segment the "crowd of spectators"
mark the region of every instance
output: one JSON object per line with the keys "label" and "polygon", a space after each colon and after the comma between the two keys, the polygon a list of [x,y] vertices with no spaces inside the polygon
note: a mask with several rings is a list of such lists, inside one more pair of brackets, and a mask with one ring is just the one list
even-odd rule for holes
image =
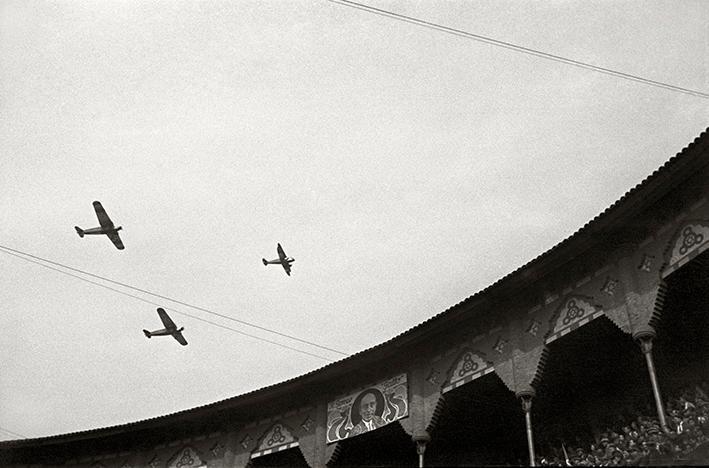
{"label": "crowd of spectators", "polygon": [[640,415],[632,422],[602,432],[595,442],[583,447],[574,447],[563,444],[557,448],[552,446],[551,451],[538,459],[539,465],[572,466],[608,466],[641,465],[661,460],[680,462],[687,459],[701,445],[709,442],[709,384],[703,381],[702,384],[684,388],[674,397],[669,399],[666,406],[667,432],[663,430],[656,418]]}

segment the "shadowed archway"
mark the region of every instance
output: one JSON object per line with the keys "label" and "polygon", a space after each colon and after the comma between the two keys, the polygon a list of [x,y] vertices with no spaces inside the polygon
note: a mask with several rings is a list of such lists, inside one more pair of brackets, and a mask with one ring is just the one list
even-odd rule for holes
{"label": "shadowed archway", "polygon": [[538,453],[542,455],[561,450],[562,445],[584,446],[591,443],[608,427],[612,427],[636,416],[639,410],[647,414],[653,414],[653,395],[644,359],[639,347],[628,334],[623,333],[606,316],[602,316],[549,344],[548,358],[539,382],[533,410]]}
{"label": "shadowed archway", "polygon": [[527,450],[524,417],[520,403],[495,373],[491,373],[446,393],[436,427],[431,430],[431,439],[426,450],[426,466],[460,466],[485,465],[526,464]]}
{"label": "shadowed archway", "polygon": [[248,466],[253,468],[260,467],[303,467],[307,468],[309,466],[298,447],[297,447],[251,459]]}
{"label": "shadowed archway", "polygon": [[333,461],[327,466],[416,466],[417,462],[416,449],[411,437],[407,435],[399,423],[395,422],[375,430],[347,439],[340,441],[341,447]]}
{"label": "shadowed archway", "polygon": [[659,318],[653,320],[657,333],[654,343],[654,352],[659,381],[667,397],[679,391],[682,387],[709,380],[709,251],[705,251],[666,278],[667,290],[664,306]]}

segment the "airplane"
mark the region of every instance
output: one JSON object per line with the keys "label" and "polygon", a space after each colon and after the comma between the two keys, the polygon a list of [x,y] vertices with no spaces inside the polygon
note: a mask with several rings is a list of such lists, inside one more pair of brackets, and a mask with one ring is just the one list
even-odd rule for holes
{"label": "airplane", "polygon": [[157,311],[165,328],[160,330],[150,331],[143,329],[144,334],[147,338],[151,338],[153,336],[159,336],[172,335],[181,345],[185,346],[188,344],[181,332],[184,330],[184,327],[177,329],[176,325],[171,319],[163,308],[157,308]]}
{"label": "airplane", "polygon": [[287,275],[290,276],[291,267],[291,263],[292,263],[296,260],[291,257],[287,257],[279,242],[277,246],[277,250],[279,257],[279,259],[269,261],[262,257],[262,261],[264,265],[274,264],[278,264],[282,265]]}
{"label": "airplane", "polygon": [[97,235],[106,234],[116,247],[118,250],[123,250],[124,246],[117,232],[122,229],[122,226],[114,227],[113,223],[106,213],[104,209],[99,201],[94,201],[93,204],[96,214],[100,223],[100,227],[87,229],[83,229],[75,225],[75,229],[80,237],[82,238],[86,235]]}

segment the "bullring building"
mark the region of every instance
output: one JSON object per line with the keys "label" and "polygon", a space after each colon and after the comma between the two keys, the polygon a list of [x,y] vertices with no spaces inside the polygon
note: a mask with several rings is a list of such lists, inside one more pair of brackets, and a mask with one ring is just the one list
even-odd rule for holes
{"label": "bullring building", "polygon": [[483,290],[384,343],[294,379],[208,405],[128,424],[48,437],[0,442],[0,464],[8,466],[128,467],[337,466],[566,465],[643,465],[709,462],[709,270],[709,133],[703,133],[638,185],[565,240]]}

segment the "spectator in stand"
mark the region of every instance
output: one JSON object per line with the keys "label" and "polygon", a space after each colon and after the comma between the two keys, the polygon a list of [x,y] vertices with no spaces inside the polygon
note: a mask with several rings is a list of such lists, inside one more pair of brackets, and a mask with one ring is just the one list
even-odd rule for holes
{"label": "spectator in stand", "polygon": [[667,403],[669,433],[663,432],[657,420],[643,415],[637,415],[636,420],[622,426],[621,431],[617,432],[610,429],[600,434],[597,444],[590,444],[590,450],[581,449],[582,442],[577,441],[577,447],[563,447],[566,455],[562,458],[557,448],[552,448],[553,455],[539,459],[542,465],[600,466],[613,465],[636,465],[649,457],[661,460],[671,457],[678,461],[685,460],[700,445],[709,442],[709,382],[703,381],[701,384],[689,387],[680,392],[678,397],[670,399]]}

